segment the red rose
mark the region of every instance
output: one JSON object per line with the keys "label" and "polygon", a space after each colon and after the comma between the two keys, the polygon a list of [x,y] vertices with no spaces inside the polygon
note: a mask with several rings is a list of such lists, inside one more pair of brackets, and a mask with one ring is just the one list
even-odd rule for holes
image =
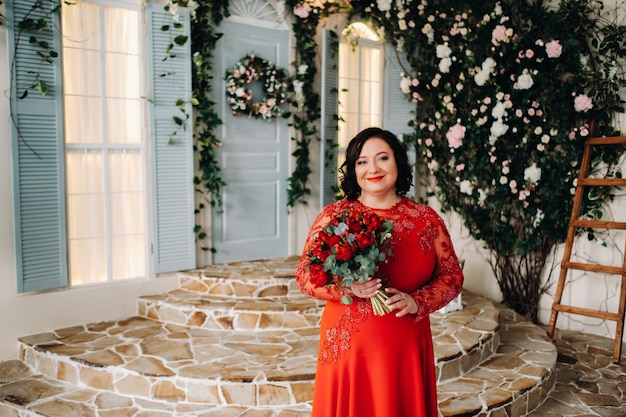
{"label": "red rose", "polygon": [[348,217],[346,220],[346,222],[349,228],[352,233],[356,233],[360,232],[363,226],[363,224],[361,220],[361,214],[358,212],[353,211],[349,213]]}
{"label": "red rose", "polygon": [[351,259],[355,252],[355,248],[349,243],[347,242],[342,243],[342,244],[335,246],[336,259],[340,261],[343,261]]}
{"label": "red rose", "polygon": [[358,247],[362,249],[373,245],[374,243],[374,236],[370,233],[361,233],[356,235],[355,236],[355,241]]}
{"label": "red rose", "polygon": [[311,281],[315,288],[323,287],[328,284],[330,280],[330,276],[327,272],[323,270],[323,265],[314,264],[309,265],[309,270],[311,277]]}
{"label": "red rose", "polygon": [[323,249],[322,245],[321,244],[311,248],[311,254],[322,261],[323,262],[325,262],[328,257],[331,253],[330,249]]}

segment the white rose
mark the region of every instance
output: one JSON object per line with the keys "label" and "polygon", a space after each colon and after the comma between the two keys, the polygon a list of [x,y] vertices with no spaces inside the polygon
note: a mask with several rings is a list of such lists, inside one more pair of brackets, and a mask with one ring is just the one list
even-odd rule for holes
{"label": "white rose", "polygon": [[484,71],[488,71],[490,72],[494,70],[496,66],[496,61],[489,57],[490,58],[485,59],[485,60],[482,64],[482,70]]}
{"label": "white rose", "polygon": [[470,181],[468,180],[463,180],[460,184],[460,186],[459,187],[461,192],[467,194],[467,195],[471,195],[473,191],[473,186],[472,186]]}
{"label": "white rose", "polygon": [[452,50],[448,47],[447,43],[442,45],[437,45],[436,50],[436,56],[441,59],[441,58],[445,58],[450,56],[452,52]]}
{"label": "white rose", "polygon": [[537,227],[541,222],[545,216],[544,212],[540,209],[537,209],[536,215],[534,217],[533,223],[533,227]]}
{"label": "white rose", "polygon": [[532,77],[531,75],[527,73],[523,73],[518,77],[516,85],[516,89],[523,90],[531,88],[534,82]]}
{"label": "white rose", "polygon": [[441,60],[439,64],[439,69],[441,73],[449,73],[452,62],[451,58],[447,57],[446,57],[442,59]]}
{"label": "white rose", "polygon": [[408,77],[405,76],[401,78],[400,85],[401,91],[405,94],[406,94],[410,93],[411,81]]}
{"label": "white rose", "polygon": [[483,205],[487,197],[487,193],[482,189],[478,189],[479,196],[478,200],[478,204],[481,206]]}
{"label": "white rose", "polygon": [[491,135],[496,136],[494,137],[499,137],[503,135],[508,131],[509,127],[509,126],[504,123],[501,119],[495,120],[491,127],[490,130]]}
{"label": "white rose", "polygon": [[537,167],[536,163],[534,163],[524,170],[524,180],[529,181],[533,184],[537,183],[540,179],[542,173],[541,168]]}
{"label": "white rose", "polygon": [[387,11],[391,9],[391,0],[377,0],[377,4],[380,11]]}
{"label": "white rose", "polygon": [[497,119],[500,119],[506,115],[505,105],[501,102],[497,102],[493,109],[492,108],[491,116]]}
{"label": "white rose", "polygon": [[475,83],[479,86],[482,86],[489,80],[490,74],[488,71],[479,71],[474,75],[474,79]]}

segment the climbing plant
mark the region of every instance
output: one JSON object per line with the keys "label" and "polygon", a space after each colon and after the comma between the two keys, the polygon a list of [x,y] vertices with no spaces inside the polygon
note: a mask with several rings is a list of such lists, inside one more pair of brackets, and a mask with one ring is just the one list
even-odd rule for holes
{"label": "climbing plant", "polygon": [[[503,0],[496,3],[467,1],[412,1],[394,2],[379,0],[375,2],[353,2],[354,13],[370,20],[407,58],[410,65],[399,87],[419,108],[411,138],[429,172],[432,186],[445,211],[454,211],[460,215],[471,236],[484,243],[490,255],[490,262],[506,304],[536,322],[539,299],[549,284],[541,280],[548,256],[566,236],[585,139],[593,135],[616,135],[615,114],[624,111],[624,101],[620,93],[625,86],[626,27],[608,19],[611,15],[600,0],[564,1],[552,6],[539,0]],[[625,150],[613,149],[593,155],[594,176],[620,177],[619,161]],[[604,204],[612,200],[615,189],[606,188],[597,193],[586,195],[583,214],[589,218],[601,218]]]}

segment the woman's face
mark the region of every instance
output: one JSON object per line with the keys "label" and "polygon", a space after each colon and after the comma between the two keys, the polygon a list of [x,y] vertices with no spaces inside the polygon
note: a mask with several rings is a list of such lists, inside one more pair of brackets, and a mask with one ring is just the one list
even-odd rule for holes
{"label": "woman's face", "polygon": [[398,170],[393,151],[386,141],[377,137],[372,137],[364,143],[360,154],[355,165],[355,171],[357,182],[361,189],[361,195],[384,196],[391,192],[395,193],[395,186],[398,175]]}

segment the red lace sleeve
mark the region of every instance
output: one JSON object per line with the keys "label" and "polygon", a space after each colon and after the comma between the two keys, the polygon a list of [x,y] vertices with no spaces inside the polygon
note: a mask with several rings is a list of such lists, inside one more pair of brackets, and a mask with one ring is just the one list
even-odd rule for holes
{"label": "red lace sleeve", "polygon": [[433,226],[437,231],[437,235],[434,242],[434,247],[436,259],[436,263],[435,268],[432,274],[432,279],[424,286],[411,295],[417,301],[418,311],[414,316],[417,322],[448,304],[452,300],[461,292],[464,279],[463,273],[453,247],[449,233],[443,221],[434,211]]}
{"label": "red lace sleeve", "polygon": [[311,276],[308,269],[308,259],[307,254],[314,236],[318,232],[330,222],[334,215],[344,210],[345,200],[327,205],[317,217],[314,221],[309,232],[300,260],[296,270],[296,280],[300,291],[312,297],[324,300],[333,300],[340,301],[342,296],[348,293],[344,290],[340,290],[337,285],[333,285],[315,288],[311,280]]}

